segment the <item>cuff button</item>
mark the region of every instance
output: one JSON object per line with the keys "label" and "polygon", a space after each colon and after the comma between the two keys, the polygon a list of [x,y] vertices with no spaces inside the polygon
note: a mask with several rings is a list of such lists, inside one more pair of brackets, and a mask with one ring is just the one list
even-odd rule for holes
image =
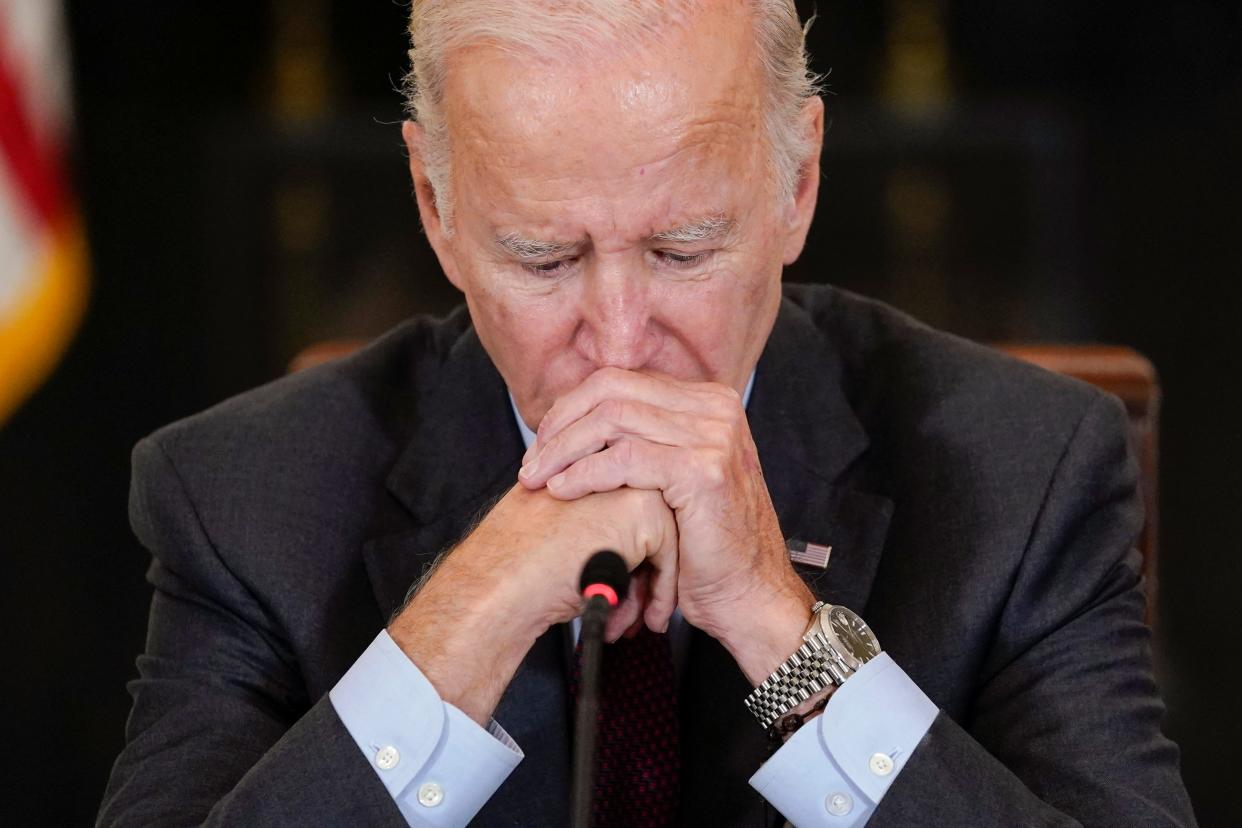
{"label": "cuff button", "polygon": [[851,812],[853,805],[852,797],[846,793],[834,793],[825,798],[825,807],[829,813],[836,816],[844,816]]}
{"label": "cuff button", "polygon": [[417,797],[420,804],[429,808],[438,806],[444,800],[444,794],[442,788],[437,784],[433,782],[428,782],[420,786],[417,793]]}
{"label": "cuff button", "polygon": [[877,752],[870,757],[869,764],[869,768],[874,775],[881,776],[888,776],[894,770],[894,764],[893,760],[889,755]]}
{"label": "cuff button", "polygon": [[400,755],[398,750],[394,747],[390,745],[382,747],[378,750],[375,756],[375,763],[381,770],[389,770],[397,766],[400,760]]}

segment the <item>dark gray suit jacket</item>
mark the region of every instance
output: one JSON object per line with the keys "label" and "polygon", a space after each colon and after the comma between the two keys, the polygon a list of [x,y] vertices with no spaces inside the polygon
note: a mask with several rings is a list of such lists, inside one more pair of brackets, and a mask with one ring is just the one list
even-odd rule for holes
{"label": "dark gray suit jacket", "polygon": [[[1121,405],[1101,393],[920,325],[889,308],[831,288],[790,287],[759,367],[747,416],[785,535],[834,546],[828,573],[806,578],[819,598],[860,610],[896,661],[943,711],[873,816],[871,825],[1190,825],[1194,818],[1179,774],[1177,748],[1159,733],[1163,709],[1152,677],[1134,537],[1142,520]],[[513,484],[523,449],[503,383],[461,310],[443,321],[415,319],[344,361],[280,380],[157,432],[135,448],[130,519],[152,558],[150,636],[131,690],[135,704],[100,814],[102,824],[402,824],[395,806],[334,712],[326,694],[397,608],[411,583],[492,498]],[[750,687],[720,645],[695,631],[683,684],[684,824],[764,826],[777,818],[746,782],[767,756],[764,737],[741,703]],[[570,733],[562,630],[554,629],[537,642],[494,713],[527,756],[478,816],[480,825],[558,825],[566,822]]]}

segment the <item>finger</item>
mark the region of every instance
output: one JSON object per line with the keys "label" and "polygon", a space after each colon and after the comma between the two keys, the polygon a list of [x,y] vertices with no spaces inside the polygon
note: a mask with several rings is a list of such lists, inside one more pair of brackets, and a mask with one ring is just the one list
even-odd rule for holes
{"label": "finger", "polygon": [[650,593],[642,619],[651,630],[662,633],[667,631],[671,617],[677,605],[677,591],[679,556],[679,548],[675,520],[667,531],[664,541],[660,546],[656,554],[649,558],[652,573],[649,586]]}
{"label": "finger", "polygon": [[648,594],[648,582],[649,572],[647,568],[641,566],[632,573],[626,597],[609,615],[604,629],[604,639],[609,642],[615,641],[630,628],[642,621]]}
{"label": "finger", "polygon": [[544,485],[547,480],[583,458],[607,448],[622,439],[635,438],[662,445],[692,447],[714,438],[728,442],[727,427],[715,420],[706,420],[700,416],[669,410],[638,401],[613,399],[605,401],[552,437],[521,469],[518,477],[527,488],[536,489]]}
{"label": "finger", "polygon": [[557,400],[540,423],[535,444],[527,455],[532,455],[535,449],[542,446],[569,424],[584,416],[602,402],[611,399],[632,400],[674,411],[705,413],[717,412],[730,404],[740,406],[740,396],[733,389],[714,383],[680,381],[664,375],[656,375],[614,368],[604,368],[595,372],[578,386]]}
{"label": "finger", "polygon": [[669,467],[675,468],[680,458],[684,466],[692,454],[692,450],[660,445],[637,439],[622,439],[605,450],[584,457],[547,481],[547,492],[559,500],[573,500],[591,493],[612,491],[623,486],[637,489],[669,491],[674,481]]}

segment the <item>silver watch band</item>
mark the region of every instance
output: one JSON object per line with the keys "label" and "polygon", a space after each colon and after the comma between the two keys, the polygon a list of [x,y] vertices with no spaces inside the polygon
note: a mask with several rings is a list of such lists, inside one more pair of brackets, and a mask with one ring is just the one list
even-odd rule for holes
{"label": "silver watch band", "polygon": [[745,704],[765,730],[782,716],[831,684],[840,685],[852,671],[845,665],[840,656],[821,634],[807,636],[802,646],[771,675],[746,697]]}

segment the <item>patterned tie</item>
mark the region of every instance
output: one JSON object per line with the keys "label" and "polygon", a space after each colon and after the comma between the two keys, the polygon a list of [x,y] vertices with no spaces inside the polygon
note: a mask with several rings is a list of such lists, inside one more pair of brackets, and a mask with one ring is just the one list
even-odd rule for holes
{"label": "patterned tie", "polygon": [[[671,651],[667,635],[654,633],[644,626],[638,635],[604,645],[601,659],[599,708],[597,720],[596,773],[592,811],[593,828],[664,828],[673,824],[677,808],[680,761],[677,695]],[[582,647],[578,645],[570,690],[577,699]]]}

